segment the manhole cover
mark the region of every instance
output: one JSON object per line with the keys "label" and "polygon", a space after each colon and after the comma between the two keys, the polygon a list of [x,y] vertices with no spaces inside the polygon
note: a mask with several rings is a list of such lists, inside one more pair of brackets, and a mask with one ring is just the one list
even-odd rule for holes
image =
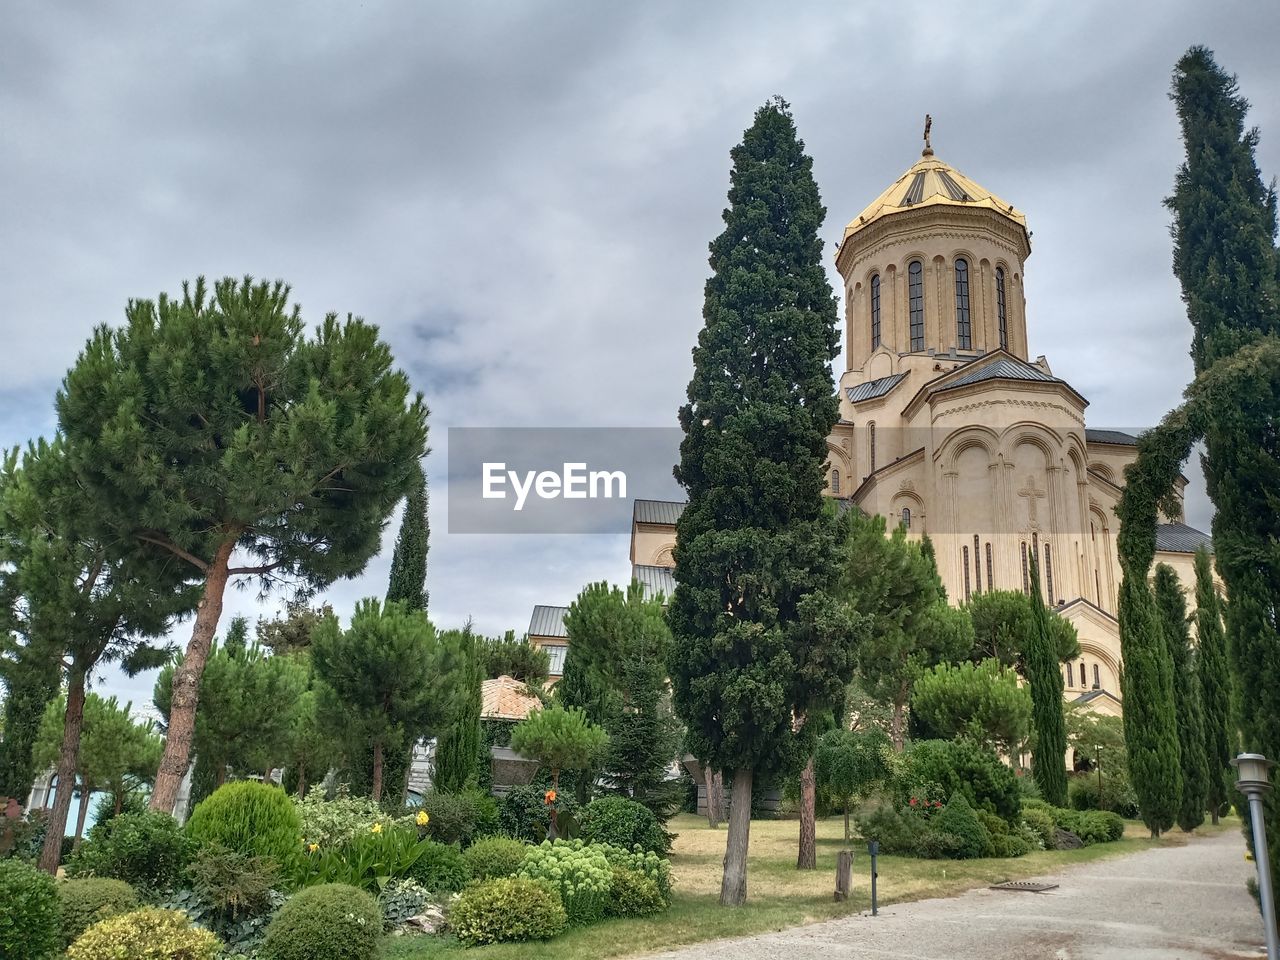
{"label": "manhole cover", "polygon": [[1019,880],[993,885],[989,889],[1006,891],[1043,892],[1059,887],[1058,883],[1049,883]]}

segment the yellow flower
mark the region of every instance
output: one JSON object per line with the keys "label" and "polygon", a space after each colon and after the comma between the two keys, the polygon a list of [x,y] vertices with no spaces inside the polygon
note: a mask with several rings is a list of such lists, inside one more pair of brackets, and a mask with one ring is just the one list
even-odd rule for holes
{"label": "yellow flower", "polygon": [[382,824],[379,822],[375,822],[371,828],[371,832],[375,834],[380,834],[382,831]]}
{"label": "yellow flower", "polygon": [[416,817],[416,822],[419,827],[424,827],[428,825],[430,817],[425,811],[419,811]]}
{"label": "yellow flower", "polygon": [[310,853],[314,853],[318,851],[319,847],[318,843],[313,842],[308,845],[308,850]]}

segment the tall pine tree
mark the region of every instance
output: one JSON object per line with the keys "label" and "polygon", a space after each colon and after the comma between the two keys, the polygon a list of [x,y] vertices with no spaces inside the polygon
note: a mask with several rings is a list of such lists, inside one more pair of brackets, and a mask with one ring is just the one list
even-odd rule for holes
{"label": "tall pine tree", "polygon": [[401,601],[410,608],[426,611],[428,607],[428,594],[426,584],[429,535],[427,477],[420,462],[414,484],[406,498],[404,511],[393,555],[386,598],[387,602]]}
{"label": "tall pine tree", "polygon": [[1206,802],[1213,824],[1217,824],[1221,813],[1231,799],[1232,787],[1229,764],[1232,756],[1231,680],[1227,661],[1226,642],[1221,619],[1221,602],[1213,579],[1212,560],[1207,550],[1201,548],[1195,555],[1196,589],[1197,670],[1201,693],[1205,739],[1206,779]]}
{"label": "tall pine tree", "polygon": [[822,262],[818,230],[826,213],[787,104],[777,98],[759,109],[741,144],[734,148],[725,230],[710,244],[712,274],[705,287],[704,325],[693,353],[694,373],[679,417],[684,433],[676,476],[690,499],[677,525],[676,589],[669,613],[674,638],[670,666],[676,711],[687,724],[690,752],[714,768],[733,772],[731,808],[720,900],[724,905],[744,904],[752,790],[756,783],[800,768],[812,752],[813,731],[801,721],[811,712],[839,701],[852,670],[851,638],[827,592],[835,585],[836,525],[823,509],[827,437],[839,415],[830,366],[838,351],[836,305]]}
{"label": "tall pine tree", "polygon": [[1175,571],[1169,565],[1161,563],[1156,565],[1153,587],[1153,593],[1172,668],[1174,699],[1177,724],[1182,782],[1181,802],[1178,809],[1177,822],[1182,830],[1188,832],[1203,824],[1207,789],[1207,770],[1204,749],[1204,724],[1199,680],[1192,651],[1185,596]]}
{"label": "tall pine tree", "polygon": [[1055,806],[1065,806],[1067,801],[1067,784],[1065,764],[1067,738],[1063,710],[1063,675],[1058,653],[1058,636],[1049,619],[1051,615],[1045,605],[1041,592],[1038,564],[1034,556],[1031,561],[1030,579],[1033,584],[1031,630],[1025,643],[1025,659],[1028,681],[1031,689],[1033,741],[1032,773],[1044,799]]}

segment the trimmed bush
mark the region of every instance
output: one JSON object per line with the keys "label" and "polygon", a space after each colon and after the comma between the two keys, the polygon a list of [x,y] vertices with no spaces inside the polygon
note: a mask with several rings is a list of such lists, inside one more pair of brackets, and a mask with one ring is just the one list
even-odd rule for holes
{"label": "trimmed bush", "polygon": [[508,877],[489,880],[467,887],[454,903],[449,913],[449,925],[460,941],[470,946],[509,941],[548,940],[564,930],[567,924],[566,913],[556,890],[543,882],[520,877]]}
{"label": "trimmed bush", "polygon": [[0,860],[0,957],[15,960],[41,960],[56,953],[60,946],[60,902],[53,878],[29,865],[15,859]]}
{"label": "trimmed bush", "polygon": [[215,960],[223,947],[217,937],[209,931],[192,926],[186,915],[179,911],[146,908],[105,919],[89,927],[67,950],[67,960]]}
{"label": "trimmed bush", "polygon": [[61,905],[61,930],[64,946],[76,940],[87,928],[100,921],[116,915],[133,911],[139,906],[139,898],[133,888],[126,882],[110,878],[85,878],[64,881],[57,887]]}
{"label": "trimmed bush", "polygon": [[669,902],[672,885],[672,881],[669,861],[653,852],[645,852],[641,850],[626,851],[621,848],[605,844],[598,844],[599,849],[603,852],[610,865],[616,869],[621,868],[638,872],[650,878],[656,885],[665,902]]}
{"label": "trimmed bush", "polygon": [[927,824],[920,816],[903,812],[886,803],[865,815],[857,817],[858,832],[864,839],[878,841],[882,853],[890,854],[913,855],[917,853],[922,839],[927,832]]}
{"label": "trimmed bush", "polygon": [[218,844],[233,852],[248,856],[271,857],[284,868],[298,860],[302,845],[302,837],[300,819],[292,801],[280,788],[253,781],[240,781],[225,784],[196,806],[187,825],[187,834],[201,845]]}
{"label": "trimmed bush", "polygon": [[68,877],[98,876],[123,880],[138,889],[153,889],[179,885],[194,845],[183,835],[175,819],[167,814],[148,811],[136,814],[124,814],[93,826],[78,852],[74,854],[65,866]]}
{"label": "trimmed bush", "polygon": [[529,879],[546,881],[558,891],[569,923],[573,925],[586,925],[602,918],[611,887],[613,868],[601,847],[583,844],[580,840],[566,841],[558,840],[545,842],[530,849],[518,875]]}
{"label": "trimmed bush", "polygon": [[1084,845],[1108,842],[1120,839],[1124,832],[1124,820],[1115,814],[1107,811],[1078,811],[1061,809],[1056,811],[1058,826],[1078,836]]}
{"label": "trimmed bush", "polygon": [[419,856],[405,876],[433,893],[460,891],[472,876],[465,857],[457,848],[428,840]]}
{"label": "trimmed bush", "polygon": [[[511,789],[502,799],[499,806],[498,827],[504,834],[535,843],[543,841],[546,836],[550,811],[545,802],[545,789],[535,786],[519,786]],[[561,790],[553,806],[557,814],[562,817],[573,814],[577,808],[576,802],[567,790]]]}
{"label": "trimmed bush", "polygon": [[931,740],[914,743],[906,755],[906,770],[897,787],[898,806],[904,806],[911,796],[942,799],[952,797],[957,791],[963,793],[971,808],[988,810],[1009,822],[1015,822],[1020,814],[1022,797],[1016,774],[992,751],[970,740],[963,739],[952,741]]}
{"label": "trimmed bush", "polygon": [[529,849],[523,842],[504,837],[491,837],[478,841],[462,852],[473,879],[483,880],[516,875]]}
{"label": "trimmed bush", "polygon": [[498,806],[493,798],[478,790],[465,790],[458,793],[433,792],[424,798],[422,806],[430,818],[426,830],[432,839],[445,844],[459,844],[464,847],[470,845],[477,836],[492,832],[496,829],[498,820]]}
{"label": "trimmed bush", "polygon": [[959,841],[954,855],[955,859],[967,859],[991,856],[993,852],[991,837],[963,793],[957,790],[943,808],[933,819],[930,831],[954,836]]}
{"label": "trimmed bush", "polygon": [[264,960],[371,960],[376,955],[383,930],[383,915],[377,903],[371,895],[357,888],[342,884],[325,884],[304,889],[288,900],[269,924],[259,955]]}
{"label": "trimmed bush", "polygon": [[642,804],[622,797],[605,796],[594,799],[583,807],[578,817],[583,839],[589,842],[608,843],[630,851],[637,845],[645,851],[665,855],[670,851],[671,837],[662,827],[655,814]]}
{"label": "trimmed bush", "polygon": [[1051,814],[1046,810],[1034,807],[1024,801],[1024,807],[1022,812],[1023,822],[1028,829],[1035,835],[1043,849],[1050,850],[1055,849],[1056,839],[1056,822]]}
{"label": "trimmed bush", "polygon": [[638,871],[616,866],[613,871],[611,893],[607,906],[607,914],[616,917],[645,916],[660,912],[667,907],[667,903],[653,879]]}
{"label": "trimmed bush", "polygon": [[985,810],[977,810],[976,814],[988,834],[991,844],[991,856],[1005,858],[1019,857],[1029,852],[1034,846],[1029,832],[1025,834],[1020,827],[1016,828],[995,815]]}

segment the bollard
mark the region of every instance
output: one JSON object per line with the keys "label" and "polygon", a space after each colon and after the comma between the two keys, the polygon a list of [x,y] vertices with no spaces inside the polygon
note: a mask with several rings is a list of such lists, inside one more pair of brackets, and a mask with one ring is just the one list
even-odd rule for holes
{"label": "bollard", "polygon": [[873,840],[868,842],[868,851],[870,855],[871,867],[871,910],[872,916],[878,916],[877,889],[877,883],[878,873],[877,868],[878,846],[878,841]]}

